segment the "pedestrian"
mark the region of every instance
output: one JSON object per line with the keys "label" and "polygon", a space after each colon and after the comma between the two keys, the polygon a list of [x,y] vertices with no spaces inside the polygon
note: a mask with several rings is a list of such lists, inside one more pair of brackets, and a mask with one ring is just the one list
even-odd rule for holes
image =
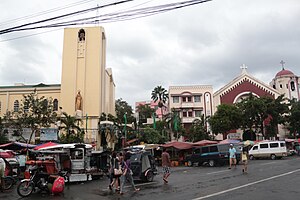
{"label": "pedestrian", "polygon": [[131,164],[130,159],[131,155],[128,151],[125,155],[124,161],[122,163],[122,167],[123,173],[121,177],[121,181],[120,194],[123,195],[124,193],[124,186],[126,182],[126,180],[130,183],[132,187],[135,191],[139,191],[140,189],[141,188],[137,188],[134,183],[133,176],[132,178],[133,173],[130,167],[131,167]]}
{"label": "pedestrian", "polygon": [[229,153],[229,165],[230,163],[229,169],[231,169],[232,165],[235,165],[235,169],[236,167],[236,150],[233,145],[234,144],[230,144]]}
{"label": "pedestrian", "polygon": [[168,183],[168,177],[169,177],[171,173],[170,169],[171,165],[170,156],[168,152],[166,151],[166,147],[163,151],[162,156],[162,163],[163,175],[163,179],[164,183]]}
{"label": "pedestrian", "polygon": [[122,172],[119,173],[120,169],[121,169],[119,160],[118,159],[117,154],[118,153],[114,152],[112,154],[110,165],[111,166],[110,169],[111,181],[109,185],[109,189],[112,190],[114,189],[117,190],[119,189],[119,180],[118,180],[122,174]]}
{"label": "pedestrian", "polygon": [[242,152],[242,156],[241,154],[242,158],[243,167],[242,171],[243,173],[247,173],[248,169],[248,148],[246,145],[244,148],[243,146]]}
{"label": "pedestrian", "polygon": [[2,193],[4,189],[4,180],[5,174],[6,164],[4,158],[0,157],[0,189]]}

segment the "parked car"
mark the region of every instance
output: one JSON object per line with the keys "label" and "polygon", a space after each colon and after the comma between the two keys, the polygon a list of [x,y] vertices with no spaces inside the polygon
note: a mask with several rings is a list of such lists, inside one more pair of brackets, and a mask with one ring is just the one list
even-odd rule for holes
{"label": "parked car", "polygon": [[264,141],[266,142],[261,142],[253,146],[249,151],[249,158],[252,160],[256,158],[270,158],[273,160],[275,160],[277,158],[281,158],[287,156],[287,150],[285,141]]}
{"label": "parked car", "polygon": [[[192,154],[187,156],[186,159],[188,166],[192,166],[196,163],[200,166],[204,164],[207,164],[212,167],[215,166],[219,165],[221,166],[229,162],[229,152],[230,144],[215,144],[213,145],[209,145],[205,146],[197,147],[194,149]],[[237,152],[237,164],[240,160],[240,157],[242,146],[238,144],[234,144],[234,146]]]}

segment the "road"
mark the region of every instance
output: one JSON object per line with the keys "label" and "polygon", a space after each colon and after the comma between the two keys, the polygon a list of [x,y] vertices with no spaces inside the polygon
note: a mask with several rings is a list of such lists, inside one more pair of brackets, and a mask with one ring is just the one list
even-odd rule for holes
{"label": "road", "polygon": [[[242,174],[241,166],[230,170],[226,166],[222,167],[180,167],[172,168],[172,172],[168,184],[164,184],[160,175],[154,178],[154,182],[148,183],[137,183],[142,190],[138,192],[133,192],[130,187],[126,187],[125,194],[121,196],[111,192],[107,189],[108,179],[104,178],[100,180],[92,181],[86,183],[66,185],[64,194],[57,196],[51,196],[44,194],[34,193],[29,199],[37,199],[74,200],[87,199],[92,200],[96,199],[107,200],[160,200],[199,200],[203,199],[216,200],[265,200],[270,199],[274,200],[291,199],[299,199],[300,167],[300,157],[294,156],[279,160],[255,160],[249,162],[249,170],[248,174]],[[0,199],[11,200],[16,199],[20,199],[16,192],[16,186],[13,190],[0,193]]]}

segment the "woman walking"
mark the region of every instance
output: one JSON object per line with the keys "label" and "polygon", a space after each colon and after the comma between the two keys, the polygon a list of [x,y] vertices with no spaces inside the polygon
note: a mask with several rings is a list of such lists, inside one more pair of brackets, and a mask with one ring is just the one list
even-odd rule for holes
{"label": "woman walking", "polygon": [[130,169],[131,165],[130,160],[131,155],[130,153],[126,153],[125,156],[125,158],[123,162],[122,161],[122,165],[123,173],[121,177],[121,181],[120,194],[123,195],[124,193],[123,191],[126,180],[130,181],[129,182],[132,186],[132,187],[135,191],[139,191],[140,189],[141,188],[136,188],[136,187],[133,180],[132,174],[132,170]]}
{"label": "woman walking", "polygon": [[247,173],[248,167],[248,147],[246,146],[244,147],[243,148],[242,153],[241,157],[242,156],[243,169],[242,170],[243,173]]}
{"label": "woman walking", "polygon": [[118,190],[119,186],[119,182],[118,180],[122,174],[120,173],[121,174],[116,174],[116,170],[117,172],[120,168],[120,163],[118,157],[117,159],[117,154],[118,153],[114,152],[112,154],[111,162],[111,166],[110,170],[111,174],[110,173],[111,177],[111,182],[109,186],[110,189],[113,190],[115,185],[115,190]]}

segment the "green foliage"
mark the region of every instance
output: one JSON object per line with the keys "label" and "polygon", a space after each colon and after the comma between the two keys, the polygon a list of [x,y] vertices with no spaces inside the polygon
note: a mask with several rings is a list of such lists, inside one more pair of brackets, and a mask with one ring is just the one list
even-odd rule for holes
{"label": "green foliage", "polygon": [[137,111],[139,115],[139,126],[141,127],[143,123],[146,123],[147,122],[147,118],[151,118],[153,113],[155,112],[155,109],[152,108],[148,105],[141,105],[143,104],[139,105],[137,108]]}
{"label": "green foliage", "polygon": [[141,141],[142,141],[149,144],[155,144],[162,143],[166,140],[165,139],[161,134],[160,132],[152,128],[148,127],[146,127],[143,131],[142,135],[141,136]]}
{"label": "green foliage", "polygon": [[82,124],[82,120],[67,114],[66,112],[63,112],[61,117],[60,119],[61,123],[60,130],[64,130],[64,134],[61,134],[60,137],[60,142],[63,143],[74,143],[83,142],[84,135],[84,131],[81,129],[79,125]]}
{"label": "green foliage", "polygon": [[46,98],[43,96],[39,98],[35,92],[28,95],[24,95],[18,112],[12,112],[8,111],[4,117],[5,121],[9,127],[14,128],[19,130],[22,135],[22,128],[30,128],[32,131],[28,142],[30,142],[33,135],[36,132],[42,127],[48,127],[56,121],[56,114],[53,110],[53,102],[51,98]]}
{"label": "green foliage", "polygon": [[60,143],[66,143],[64,144],[73,143],[83,143],[84,141],[84,133],[85,135],[84,131],[79,131],[75,132],[74,130],[70,130],[70,133],[68,134],[62,134],[60,137]]}
{"label": "green foliage", "polygon": [[188,141],[192,142],[196,142],[198,141],[207,139],[208,140],[213,139],[209,134],[209,132],[207,132],[207,125],[206,127],[207,120],[204,116],[203,114],[200,119],[195,119],[192,123],[192,125],[189,130],[189,133],[184,135],[187,139]]}
{"label": "green foliage", "polygon": [[3,144],[8,143],[9,139],[8,141],[7,133],[3,131],[5,130],[3,130],[4,128],[3,121],[1,117],[0,118],[0,144]]}
{"label": "green foliage", "polygon": [[288,116],[288,122],[289,120],[288,127],[288,128],[293,135],[294,136],[297,134],[295,133],[300,133],[300,101],[291,101],[290,104],[291,105],[290,112]]}
{"label": "green foliage", "polygon": [[168,99],[168,94],[166,89],[161,86],[156,86],[158,87],[155,87],[151,94],[151,99],[155,102],[159,101],[158,107],[159,106],[161,109]]}
{"label": "green foliage", "polygon": [[136,121],[134,116],[133,115],[132,107],[125,101],[121,98],[116,100],[115,105],[117,119],[117,123],[120,124],[124,124],[124,114],[127,113],[127,123],[131,124],[131,123]]}
{"label": "green foliage", "polygon": [[236,129],[240,127],[241,115],[241,114],[238,108],[234,105],[224,104],[222,104],[217,107],[217,110],[214,115],[209,118],[208,120],[211,127],[212,132],[216,134],[221,133],[225,133],[233,129]]}

